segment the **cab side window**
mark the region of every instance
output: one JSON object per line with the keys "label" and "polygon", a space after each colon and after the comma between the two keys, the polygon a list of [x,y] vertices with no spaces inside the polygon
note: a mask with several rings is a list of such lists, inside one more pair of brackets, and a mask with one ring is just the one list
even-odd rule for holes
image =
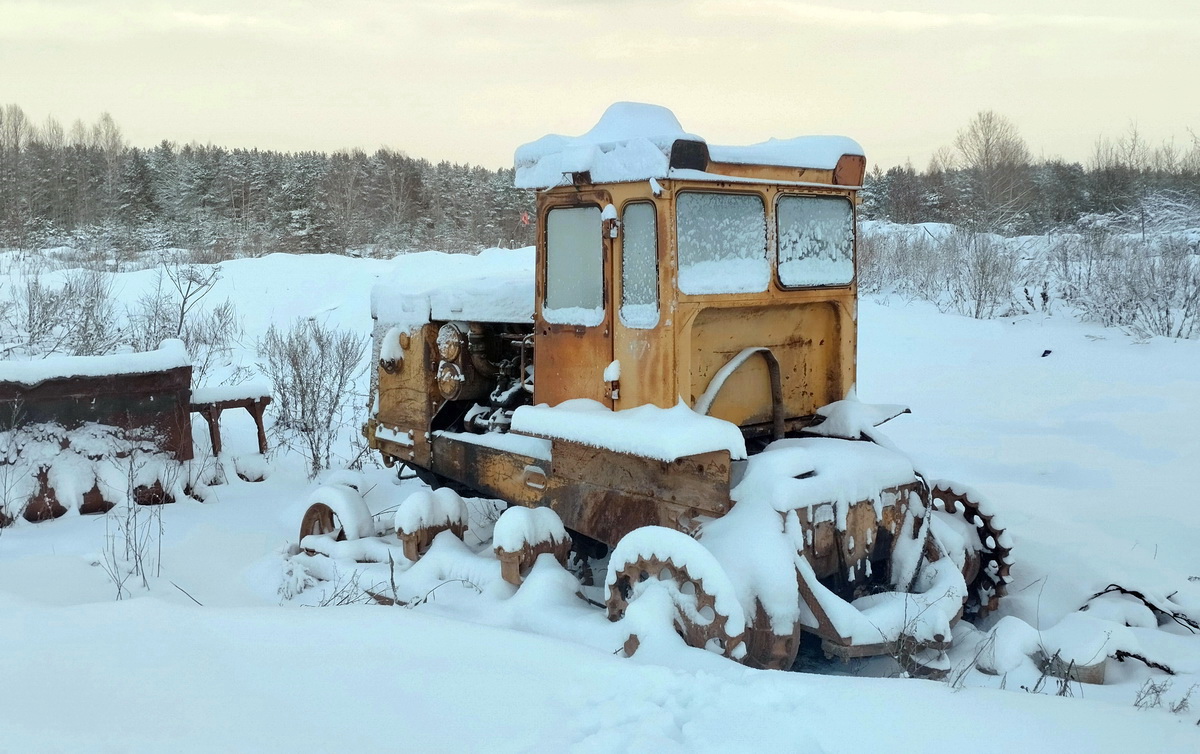
{"label": "cab side window", "polygon": [[636,202],[625,207],[622,222],[622,295],[620,313],[621,320],[627,327],[647,329],[657,326],[659,318],[658,260],[657,249],[657,221],[655,206],[646,202]]}

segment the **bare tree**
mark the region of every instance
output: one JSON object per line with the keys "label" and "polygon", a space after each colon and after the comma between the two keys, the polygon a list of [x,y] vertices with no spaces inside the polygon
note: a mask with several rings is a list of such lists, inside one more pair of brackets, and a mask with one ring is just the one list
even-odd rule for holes
{"label": "bare tree", "polygon": [[233,347],[243,335],[243,326],[231,299],[200,310],[198,306],[220,279],[220,266],[185,263],[179,249],[160,255],[160,266],[155,288],[140,297],[136,304],[126,310],[129,325],[128,335],[131,345],[142,350],[153,350],[166,338],[177,338],[183,340],[192,359],[193,379],[196,385],[202,385],[216,365],[230,360]]}
{"label": "bare tree", "polygon": [[999,230],[1012,223],[1026,207],[1028,189],[1023,176],[1030,162],[1030,151],[1015,125],[1005,117],[993,111],[980,111],[957,135],[955,143],[962,165],[971,176],[973,211],[968,216],[976,226],[988,230]]}
{"label": "bare tree", "polygon": [[103,155],[105,167],[104,185],[107,198],[111,206],[115,201],[122,161],[126,150],[126,143],[120,128],[109,113],[105,112],[99,118],[93,128],[92,139],[93,143],[98,146]]}

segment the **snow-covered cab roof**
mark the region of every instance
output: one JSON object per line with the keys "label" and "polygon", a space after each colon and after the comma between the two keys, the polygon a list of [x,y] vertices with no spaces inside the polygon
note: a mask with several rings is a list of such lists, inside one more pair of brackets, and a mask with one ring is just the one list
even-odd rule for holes
{"label": "snow-covered cab roof", "polygon": [[[861,145],[845,136],[808,136],[773,140],[746,146],[709,145],[702,137],[684,131],[675,115],[665,107],[640,103],[622,102],[611,105],[592,129],[577,137],[550,134],[518,148],[515,155],[516,187],[542,189],[582,183],[599,184],[675,178],[725,180],[732,178],[816,182],[853,187],[860,185],[866,161]],[[828,176],[812,174],[824,170]]]}

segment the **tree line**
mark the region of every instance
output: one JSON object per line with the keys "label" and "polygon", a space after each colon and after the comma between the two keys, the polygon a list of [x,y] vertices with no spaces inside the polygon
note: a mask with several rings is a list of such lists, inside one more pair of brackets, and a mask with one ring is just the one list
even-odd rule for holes
{"label": "tree line", "polygon": [[165,142],[148,149],[130,146],[112,117],[104,113],[91,125],[77,121],[68,129],[53,118],[34,124],[16,104],[0,107],[0,247],[38,249],[62,246],[90,250],[109,259],[136,255],[148,249],[185,248],[219,259],[276,252],[312,253],[378,249],[386,252],[433,248],[451,251],[470,251],[492,246],[524,246],[533,242],[532,227],[522,221],[522,213],[534,209],[533,193],[513,188],[513,170],[417,159],[391,149],[296,153]]}
{"label": "tree line", "polygon": [[1035,160],[1016,126],[1009,119],[990,110],[977,114],[955,137],[953,144],[937,151],[925,171],[918,171],[910,164],[885,170],[877,166],[868,174],[862,194],[862,217],[903,223],[942,222],[972,229],[1011,235],[1047,233],[1064,229],[1102,225],[1116,218],[1136,218],[1161,225],[1164,215],[1188,215],[1191,222],[1200,222],[1200,138],[1191,133],[1191,143],[1183,147],[1170,143],[1151,145],[1134,126],[1121,137],[1099,139],[1086,163],[1049,159]]}
{"label": "tree line", "polygon": [[[158,248],[187,248],[201,261],[274,252],[400,251],[431,248],[466,252],[490,246],[518,246],[533,243],[533,226],[522,219],[535,206],[532,192],[512,188],[513,171],[412,158],[393,149],[295,153],[164,142],[148,149],[130,146],[112,117],[104,113],[91,125],[76,121],[69,129],[52,118],[34,124],[16,104],[0,108],[0,248],[42,249],[66,246],[110,262]],[[885,169],[875,165],[864,184],[860,217],[904,223],[939,222],[1008,235],[1042,233],[1135,218],[1161,226],[1165,214],[1200,224],[1200,139],[1193,135],[1189,146],[1150,145],[1135,128],[1117,139],[1100,139],[1086,163],[1034,158],[1016,126],[1001,114],[981,111],[919,172],[911,164]]]}

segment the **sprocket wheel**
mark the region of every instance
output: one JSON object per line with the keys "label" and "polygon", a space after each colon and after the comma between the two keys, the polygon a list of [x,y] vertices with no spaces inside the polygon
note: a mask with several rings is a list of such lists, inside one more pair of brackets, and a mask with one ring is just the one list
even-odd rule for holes
{"label": "sprocket wheel", "polygon": [[995,514],[987,510],[987,506],[971,490],[944,480],[930,483],[930,497],[935,510],[956,516],[974,528],[979,541],[979,551],[967,553],[967,565],[964,569],[968,587],[964,615],[981,618],[997,609],[1001,598],[1007,594],[1007,585],[1011,580],[1011,543],[1005,530],[999,523]]}
{"label": "sprocket wheel", "polygon": [[[716,597],[705,590],[702,579],[692,577],[685,566],[678,566],[669,558],[664,561],[653,555],[638,557],[626,563],[617,571],[616,580],[608,591],[607,608],[609,620],[615,621],[623,618],[630,603],[637,599],[647,583],[652,581],[667,582],[676,593],[672,595],[676,604],[675,617],[675,628],[688,645],[717,651],[727,657],[733,656],[743,640],[743,635],[730,636],[727,629],[728,617],[716,611]],[[635,634],[627,639],[624,649],[627,655],[632,655],[640,642]]]}

